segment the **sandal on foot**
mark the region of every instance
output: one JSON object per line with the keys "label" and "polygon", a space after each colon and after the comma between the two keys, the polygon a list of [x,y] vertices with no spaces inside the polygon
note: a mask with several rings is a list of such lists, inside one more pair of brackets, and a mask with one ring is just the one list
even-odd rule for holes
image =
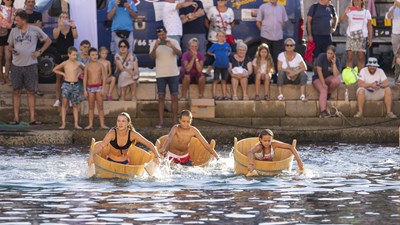
{"label": "sandal on foot", "polygon": [[266,95],[264,96],[264,100],[269,101],[269,97],[270,96]]}
{"label": "sandal on foot", "polygon": [[35,120],[35,121],[30,122],[29,125],[41,125],[42,123],[38,121]]}
{"label": "sandal on foot", "polygon": [[9,125],[17,125],[21,122],[17,121],[13,121],[9,122]]}
{"label": "sandal on foot", "polygon": [[230,100],[230,97],[228,96],[224,96],[224,98],[222,99],[226,100]]}
{"label": "sandal on foot", "polygon": [[214,96],[213,99],[216,100],[221,100],[221,97],[219,96]]}
{"label": "sandal on foot", "polygon": [[256,101],[259,101],[260,99],[259,95],[256,95],[255,98]]}

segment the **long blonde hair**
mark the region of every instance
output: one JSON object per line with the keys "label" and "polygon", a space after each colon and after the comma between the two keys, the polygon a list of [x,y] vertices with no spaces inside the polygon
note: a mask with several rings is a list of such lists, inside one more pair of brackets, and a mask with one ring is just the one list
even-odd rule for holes
{"label": "long blonde hair", "polygon": [[265,72],[269,73],[273,73],[274,71],[274,65],[272,57],[270,53],[269,47],[267,44],[263,43],[262,44],[258,46],[257,51],[255,57],[256,61],[255,72],[258,73],[261,67],[261,56],[260,53],[262,52],[260,51],[265,49],[267,52],[267,69],[270,70]]}

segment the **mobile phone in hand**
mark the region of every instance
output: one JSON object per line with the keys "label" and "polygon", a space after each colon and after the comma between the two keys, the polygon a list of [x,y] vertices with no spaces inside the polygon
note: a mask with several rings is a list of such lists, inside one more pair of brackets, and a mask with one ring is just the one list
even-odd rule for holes
{"label": "mobile phone in hand", "polygon": [[124,3],[128,1],[126,0],[120,0],[120,2],[118,6],[119,7],[124,7]]}
{"label": "mobile phone in hand", "polygon": [[159,45],[166,45],[166,40],[164,39],[160,39]]}

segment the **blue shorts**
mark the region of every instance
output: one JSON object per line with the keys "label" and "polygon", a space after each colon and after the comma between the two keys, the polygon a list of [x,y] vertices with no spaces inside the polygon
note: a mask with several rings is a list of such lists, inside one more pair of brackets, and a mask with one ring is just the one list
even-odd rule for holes
{"label": "blue shorts", "polygon": [[175,76],[169,77],[156,78],[157,87],[157,91],[158,95],[165,95],[166,93],[166,86],[168,85],[170,92],[171,95],[175,95],[177,96],[179,92],[179,75]]}
{"label": "blue shorts", "polygon": [[79,104],[81,101],[81,99],[79,87],[79,82],[68,82],[64,81],[61,88],[62,93],[61,96],[64,100],[64,98],[70,100],[72,104]]}

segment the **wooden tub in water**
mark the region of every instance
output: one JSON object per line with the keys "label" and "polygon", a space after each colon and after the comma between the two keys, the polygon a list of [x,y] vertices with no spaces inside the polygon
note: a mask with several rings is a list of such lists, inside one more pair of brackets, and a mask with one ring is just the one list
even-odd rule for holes
{"label": "wooden tub in water", "polygon": [[[205,149],[201,143],[197,138],[193,137],[190,144],[189,149],[190,160],[192,161],[192,165],[195,166],[207,166],[209,162],[212,158],[213,156],[210,152]],[[161,149],[168,136],[169,135],[165,135],[157,139],[155,146],[158,148],[156,149]],[[214,139],[213,138],[210,142],[211,148],[215,148],[216,143]]]}
{"label": "wooden tub in water", "polygon": [[[290,150],[278,148],[273,150],[275,150],[275,156],[273,157],[273,161],[266,161],[254,160],[254,168],[258,175],[269,176],[276,175],[284,171],[291,171],[294,156]],[[236,137],[234,139],[234,170],[235,174],[242,174],[246,175],[249,173],[248,168],[248,159],[247,154],[249,150],[253,147],[259,142],[259,138],[255,137],[243,139],[238,141]],[[292,145],[295,147],[296,145],[296,141],[294,138]]]}
{"label": "wooden tub in water", "polygon": [[[106,159],[109,150],[108,147],[103,148],[99,153],[94,156],[95,172],[95,176],[101,178],[119,178],[128,179],[138,175],[142,175],[145,171],[144,164],[152,160],[154,155],[152,152],[148,152],[143,149],[133,145],[131,145],[127,153],[131,164],[128,165],[112,162]],[[92,138],[91,151],[96,145],[101,143],[101,141],[96,142],[94,138]]]}

